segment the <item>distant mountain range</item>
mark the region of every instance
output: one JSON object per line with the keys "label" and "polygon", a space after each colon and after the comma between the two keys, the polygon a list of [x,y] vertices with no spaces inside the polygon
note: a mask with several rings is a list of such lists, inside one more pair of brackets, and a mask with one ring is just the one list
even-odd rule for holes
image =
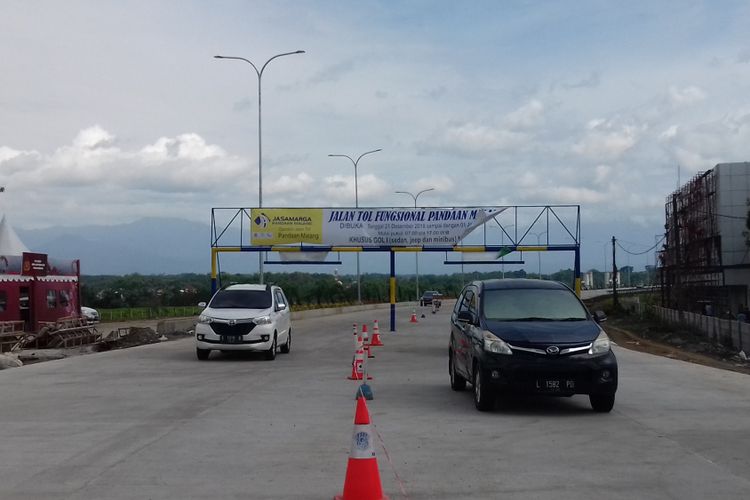
{"label": "distant mountain range", "polygon": [[209,273],[210,269],[210,225],[174,218],[144,218],[131,223],[107,226],[95,225],[28,230],[14,228],[21,239],[32,252],[46,253],[56,258],[81,260],[81,271],[83,275],[101,274],[118,275],[134,273],[149,274]]}

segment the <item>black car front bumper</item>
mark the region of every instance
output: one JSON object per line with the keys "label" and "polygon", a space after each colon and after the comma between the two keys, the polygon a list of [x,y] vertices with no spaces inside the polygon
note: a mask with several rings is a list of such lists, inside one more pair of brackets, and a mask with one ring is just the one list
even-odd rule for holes
{"label": "black car front bumper", "polygon": [[618,383],[618,367],[615,355],[611,351],[604,355],[577,354],[565,356],[547,356],[518,353],[507,355],[482,352],[477,359],[479,368],[482,372],[483,380],[498,391],[515,392],[565,396],[576,394],[615,394]]}

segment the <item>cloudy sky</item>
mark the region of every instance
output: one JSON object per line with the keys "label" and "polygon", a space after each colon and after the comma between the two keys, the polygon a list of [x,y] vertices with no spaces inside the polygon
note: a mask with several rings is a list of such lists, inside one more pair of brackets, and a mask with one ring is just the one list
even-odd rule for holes
{"label": "cloudy sky", "polygon": [[359,163],[359,200],[361,206],[406,206],[414,201],[393,191],[436,188],[419,199],[425,206],[581,204],[585,258],[602,260],[603,242],[621,228],[634,251],[647,248],[663,225],[665,197],[682,181],[721,162],[750,160],[750,5],[746,2],[642,2],[254,1],[75,1],[57,2],[0,0],[0,184],[6,187],[0,206],[14,225],[25,228],[129,222],[145,216],[168,216],[208,222],[211,207],[258,205],[258,80],[250,64],[213,59],[214,54],[246,57],[259,65],[277,53],[302,49],[307,53],[272,60],[263,76],[263,206],[354,206],[353,168],[347,159],[327,157],[328,153],[355,155],[380,147],[383,151],[366,157]]}

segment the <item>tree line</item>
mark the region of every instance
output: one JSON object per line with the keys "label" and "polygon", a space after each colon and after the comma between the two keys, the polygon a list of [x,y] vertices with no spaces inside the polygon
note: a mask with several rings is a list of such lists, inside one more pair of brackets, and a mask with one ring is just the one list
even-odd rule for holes
{"label": "tree line", "polygon": [[[210,276],[206,274],[150,275],[131,274],[123,276],[99,275],[81,276],[82,305],[99,308],[194,306],[200,302],[209,300],[211,296]],[[292,272],[288,273],[264,273],[265,282],[281,286],[292,305],[305,306],[357,303],[357,289],[356,276],[349,275],[337,276],[333,274]],[[527,273],[523,270],[501,273],[501,271],[461,273],[446,275],[427,274],[418,276],[420,293],[426,290],[437,290],[446,297],[456,297],[466,283],[475,280],[498,278],[518,278],[537,277],[536,273]],[[390,301],[389,274],[362,274],[361,279],[361,292],[363,303],[381,303]],[[417,300],[415,276],[397,277],[396,298],[398,302]],[[258,283],[258,274],[238,274],[222,273],[220,283],[224,286],[234,283]],[[541,277],[574,286],[574,270],[566,269]],[[650,283],[648,272],[631,272],[627,274],[626,286]],[[604,274],[594,271],[594,285],[598,288],[603,287]]]}

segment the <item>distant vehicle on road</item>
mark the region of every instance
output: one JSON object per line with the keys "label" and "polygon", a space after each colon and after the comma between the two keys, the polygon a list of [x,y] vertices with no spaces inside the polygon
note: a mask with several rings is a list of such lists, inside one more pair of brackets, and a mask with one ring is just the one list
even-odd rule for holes
{"label": "distant vehicle on road", "polygon": [[83,318],[85,318],[88,324],[92,324],[100,322],[100,317],[99,313],[96,309],[88,307],[81,306],[81,314]]}
{"label": "distant vehicle on road", "polygon": [[254,284],[234,284],[217,291],[208,304],[200,303],[199,306],[205,307],[196,326],[196,355],[199,360],[208,360],[211,350],[232,351],[264,351],[267,360],[274,360],[279,346],[282,353],[290,353],[292,338],[290,312],[288,302],[282,289],[278,286]]}
{"label": "distant vehicle on road", "polygon": [[481,411],[492,409],[497,398],[509,391],[556,396],[588,395],[592,408],[598,412],[609,412],[613,408],[618,381],[618,366],[609,338],[599,324],[607,319],[601,310],[592,315],[571,289],[557,282],[525,279],[474,281],[464,288],[457,301],[451,317],[451,330],[449,346],[449,368],[451,388],[457,391],[463,390],[468,382],[473,385],[475,407]]}
{"label": "distant vehicle on road", "polygon": [[425,291],[422,295],[420,299],[420,306],[432,305],[434,299],[439,299],[443,296],[437,291]]}

